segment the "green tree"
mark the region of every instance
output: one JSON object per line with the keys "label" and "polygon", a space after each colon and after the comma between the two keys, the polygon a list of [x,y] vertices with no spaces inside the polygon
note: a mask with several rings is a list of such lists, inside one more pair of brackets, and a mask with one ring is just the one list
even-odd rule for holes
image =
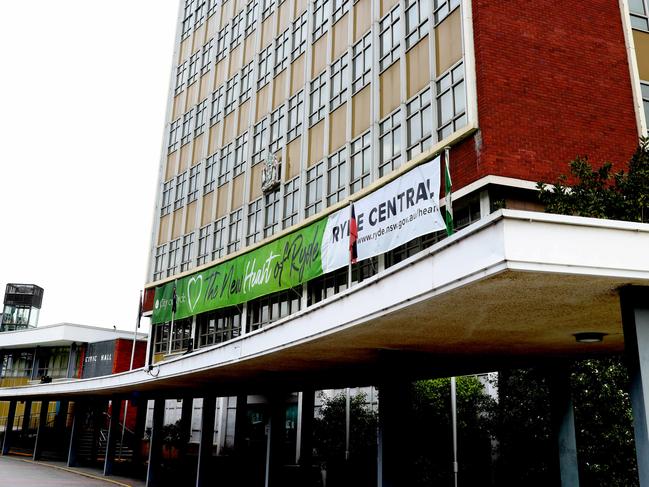
{"label": "green tree", "polygon": [[638,485],[632,413],[628,392],[628,375],[622,357],[611,357],[578,361],[574,365],[571,379],[574,403],[581,481],[583,485],[599,487],[629,487]]}
{"label": "green tree", "polygon": [[539,197],[549,213],[640,222],[649,222],[649,138],[642,138],[639,145],[628,164],[628,171],[612,172],[612,163],[606,162],[594,170],[586,157],[579,157],[569,163],[570,176],[562,175],[551,186],[544,182],[538,182]]}
{"label": "green tree", "polygon": [[377,413],[367,404],[367,398],[365,394],[357,394],[350,397],[350,462],[345,462],[346,419],[346,396],[343,392],[334,396],[321,395],[321,407],[319,416],[314,419],[314,445],[317,458],[327,472],[327,487],[352,486],[359,487],[375,485],[377,431],[378,421]]}
{"label": "green tree", "polygon": [[[575,411],[580,474],[583,485],[609,487],[637,485],[637,477],[630,402],[627,392],[628,374],[622,358],[618,356],[576,361],[573,365],[571,380]],[[586,158],[580,157],[569,163],[570,175],[561,175],[554,184],[538,183],[539,197],[549,213],[640,222],[649,222],[649,139],[643,138],[628,164],[628,170],[614,173],[611,163],[605,163],[594,169]],[[549,474],[549,463],[555,461],[546,454],[529,455],[529,449],[545,452],[551,452],[548,391],[543,374],[533,370],[514,370],[500,373],[498,437],[500,441],[499,480],[498,485],[545,485],[547,480],[538,482],[533,479],[546,479]]]}
{"label": "green tree", "polygon": [[[450,378],[442,378],[414,382],[411,389],[410,413],[404,405],[404,417],[408,416],[409,442],[407,446],[412,463],[403,473],[410,476],[404,485],[416,487],[427,487],[433,485],[452,485],[453,471]],[[490,469],[492,449],[491,443],[493,415],[496,403],[486,392],[484,384],[475,376],[457,377],[456,398],[457,408],[459,480],[461,485],[490,485],[487,473]]]}

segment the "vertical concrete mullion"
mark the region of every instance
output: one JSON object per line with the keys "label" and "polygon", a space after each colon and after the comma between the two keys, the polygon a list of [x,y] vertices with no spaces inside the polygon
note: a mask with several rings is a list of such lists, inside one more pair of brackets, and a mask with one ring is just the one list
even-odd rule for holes
{"label": "vertical concrete mullion", "polygon": [[[302,132],[300,144],[300,165],[299,176],[301,180],[305,180],[308,165],[309,137],[311,104],[310,89],[312,78],[312,70],[313,48],[312,36],[313,24],[313,10],[314,2],[308,1],[306,12],[307,17],[306,30],[306,46],[304,54],[304,77],[305,83],[303,87],[304,97],[304,105],[302,124]],[[301,184],[300,191],[300,207],[304,213],[306,197]],[[280,210],[283,218],[283,197]]]}
{"label": "vertical concrete mullion", "polygon": [[379,87],[375,89],[370,88],[371,102],[371,121],[370,130],[371,148],[370,152],[372,160],[371,167],[371,182],[376,181],[379,176],[380,149],[379,144],[379,123],[381,119],[381,100],[380,96],[382,87],[380,84],[380,31],[381,5],[380,0],[370,0],[371,4],[372,23],[371,28],[372,59],[371,80],[370,86]]}
{"label": "vertical concrete mullion", "polygon": [[429,13],[429,56],[430,80],[429,84],[431,96],[431,137],[433,142],[432,145],[438,142],[438,122],[437,101],[436,80],[438,75],[437,70],[437,49],[435,31],[434,13],[432,8]]}
{"label": "vertical concrete mullion", "polygon": [[478,122],[477,83],[473,23],[472,0],[463,0],[461,3],[463,52],[466,92],[467,102],[466,100],[467,124],[477,126]]}

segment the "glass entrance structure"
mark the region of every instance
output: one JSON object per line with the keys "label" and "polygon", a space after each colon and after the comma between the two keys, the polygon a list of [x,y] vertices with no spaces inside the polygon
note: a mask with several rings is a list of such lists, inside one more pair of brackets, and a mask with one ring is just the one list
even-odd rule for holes
{"label": "glass entrance structure", "polygon": [[28,328],[32,328],[37,326],[44,292],[43,288],[33,284],[19,284],[9,283],[6,287],[2,320],[0,324],[0,332],[11,331]]}

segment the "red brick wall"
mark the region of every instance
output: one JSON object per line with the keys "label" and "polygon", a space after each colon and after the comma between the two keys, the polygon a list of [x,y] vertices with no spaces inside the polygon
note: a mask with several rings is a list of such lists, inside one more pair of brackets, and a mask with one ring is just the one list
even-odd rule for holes
{"label": "red brick wall", "polygon": [[[113,373],[128,371],[129,369],[132,350],[132,340],[126,339],[116,339],[113,360]],[[137,341],[136,346],[133,368],[143,367],[145,361],[146,341]]]}
{"label": "red brick wall", "polygon": [[511,0],[507,1],[473,0],[473,6],[478,102],[479,134],[456,149],[453,154],[454,186],[460,187],[489,174],[532,180],[553,180],[558,174],[567,172],[567,163],[579,155],[586,155],[594,164],[610,161],[617,165],[627,162],[636,146],[638,138],[627,58],[618,1],[596,0],[589,2],[546,0]]}

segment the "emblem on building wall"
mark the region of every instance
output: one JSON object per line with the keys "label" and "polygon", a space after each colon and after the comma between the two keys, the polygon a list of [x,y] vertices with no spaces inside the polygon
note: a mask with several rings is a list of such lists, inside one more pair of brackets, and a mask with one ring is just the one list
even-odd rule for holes
{"label": "emblem on building wall", "polygon": [[276,156],[269,150],[263,163],[261,175],[261,188],[263,193],[267,193],[276,189],[280,183],[280,163]]}

